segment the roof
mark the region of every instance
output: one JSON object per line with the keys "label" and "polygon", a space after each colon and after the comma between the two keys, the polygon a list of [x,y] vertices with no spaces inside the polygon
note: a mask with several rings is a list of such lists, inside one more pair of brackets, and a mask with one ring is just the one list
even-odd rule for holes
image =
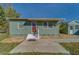
{"label": "roof", "polygon": [[79,20],[74,20],[68,23],[69,24],[79,24]]}
{"label": "roof", "polygon": [[8,20],[12,21],[63,21],[65,19],[61,18],[12,18]]}

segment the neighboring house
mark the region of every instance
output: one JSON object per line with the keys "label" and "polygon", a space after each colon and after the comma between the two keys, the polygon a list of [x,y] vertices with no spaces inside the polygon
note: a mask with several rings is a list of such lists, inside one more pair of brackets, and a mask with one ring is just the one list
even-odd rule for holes
{"label": "neighboring house", "polygon": [[9,19],[9,33],[11,36],[22,35],[20,36],[25,35],[26,37],[27,34],[32,33],[33,33],[32,27],[35,26],[37,30],[37,34],[39,29],[39,34],[42,35],[58,35],[59,33],[59,25],[60,21],[64,20],[61,18],[31,18],[23,19],[17,18],[15,19]]}
{"label": "neighboring house", "polygon": [[74,20],[68,23],[68,34],[72,34],[79,35],[79,20]]}

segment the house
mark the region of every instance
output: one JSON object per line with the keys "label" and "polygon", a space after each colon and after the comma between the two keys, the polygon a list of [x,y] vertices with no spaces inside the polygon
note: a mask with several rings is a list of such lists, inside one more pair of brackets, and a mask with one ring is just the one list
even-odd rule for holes
{"label": "house", "polygon": [[74,20],[68,23],[68,34],[72,34],[79,35],[79,20]]}
{"label": "house", "polygon": [[16,18],[14,19],[9,19],[9,35],[12,36],[19,36],[17,35],[21,36],[25,36],[30,33],[34,33],[32,32],[38,33],[38,31],[40,35],[58,35],[59,33],[59,24],[61,20],[64,20],[61,18],[30,18],[22,19],[24,18],[20,19],[22,18]]}

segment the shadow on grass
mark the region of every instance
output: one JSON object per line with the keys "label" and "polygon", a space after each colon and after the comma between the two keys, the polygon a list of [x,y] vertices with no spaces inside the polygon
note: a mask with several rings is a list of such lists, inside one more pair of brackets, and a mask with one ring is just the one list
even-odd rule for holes
{"label": "shadow on grass", "polygon": [[25,53],[20,53],[8,54],[11,55],[67,55],[69,54],[61,53],[50,53],[42,52],[44,53],[38,52],[23,52]]}

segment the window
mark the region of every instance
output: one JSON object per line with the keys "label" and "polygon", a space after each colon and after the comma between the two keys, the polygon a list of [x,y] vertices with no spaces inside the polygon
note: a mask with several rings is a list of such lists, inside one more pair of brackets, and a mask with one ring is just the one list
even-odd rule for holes
{"label": "window", "polygon": [[25,21],[23,25],[26,26],[30,26],[31,24],[31,22],[27,21],[26,22]]}
{"label": "window", "polygon": [[47,27],[48,26],[47,22],[44,22],[44,27]]}
{"label": "window", "polygon": [[51,28],[52,28],[52,22],[48,22],[48,27]]}
{"label": "window", "polygon": [[75,25],[75,29],[79,29],[79,25]]}
{"label": "window", "polygon": [[48,22],[48,27],[51,28],[52,28],[56,26],[56,23],[54,22]]}
{"label": "window", "polygon": [[56,26],[56,23],[50,22],[45,22],[43,23],[44,25],[43,26],[48,28],[52,28],[52,27]]}
{"label": "window", "polygon": [[43,24],[43,22],[37,22],[38,27],[39,26],[42,26]]}
{"label": "window", "polygon": [[27,22],[25,22],[24,25],[25,27],[27,24]]}
{"label": "window", "polygon": [[24,28],[24,23],[26,22],[18,22],[17,24],[17,28],[20,29]]}
{"label": "window", "polygon": [[74,29],[73,28],[73,26],[70,26],[70,30]]}

